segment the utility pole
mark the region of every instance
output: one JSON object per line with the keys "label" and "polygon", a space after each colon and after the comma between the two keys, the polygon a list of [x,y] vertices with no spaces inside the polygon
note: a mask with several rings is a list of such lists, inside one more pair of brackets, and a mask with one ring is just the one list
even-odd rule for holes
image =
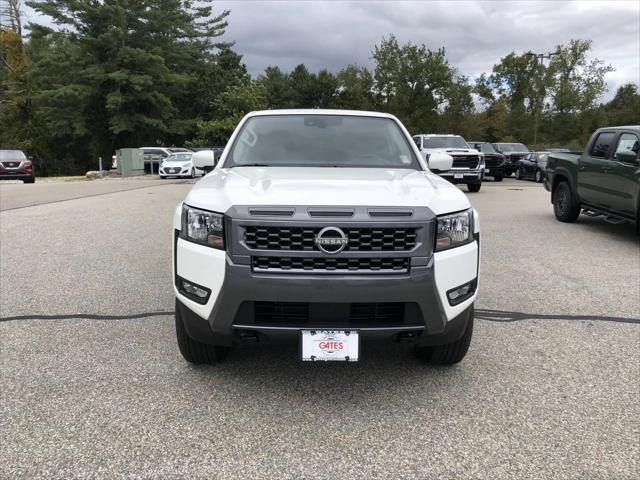
{"label": "utility pole", "polygon": [[[528,52],[524,55],[529,56],[534,56],[538,65],[544,66],[544,59],[551,60],[552,56],[558,55],[560,53],[559,50],[555,52],[539,53]],[[534,145],[537,149],[537,137],[538,125],[539,109],[537,105],[534,112]]]}
{"label": "utility pole", "polygon": [[0,0],[0,28],[5,28],[15,31],[20,37],[22,33],[21,30],[22,26],[21,21],[20,0]]}

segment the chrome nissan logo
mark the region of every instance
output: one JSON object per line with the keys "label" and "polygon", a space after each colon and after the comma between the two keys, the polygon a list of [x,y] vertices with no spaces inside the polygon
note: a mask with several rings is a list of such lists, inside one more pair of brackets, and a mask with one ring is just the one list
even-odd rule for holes
{"label": "chrome nissan logo", "polygon": [[318,248],[323,252],[327,254],[336,254],[342,251],[348,245],[348,239],[346,234],[340,228],[334,227],[325,227],[320,231],[316,237],[315,242]]}

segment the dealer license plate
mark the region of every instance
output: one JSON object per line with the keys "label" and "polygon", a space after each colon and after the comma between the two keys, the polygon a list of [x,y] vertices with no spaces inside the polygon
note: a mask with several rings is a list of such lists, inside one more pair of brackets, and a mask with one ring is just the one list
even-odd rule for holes
{"label": "dealer license plate", "polygon": [[341,361],[354,362],[358,361],[359,355],[359,337],[358,332],[354,331],[326,330],[306,330],[302,332],[301,341],[302,361]]}
{"label": "dealer license plate", "polygon": [[454,175],[454,179],[463,179],[464,175],[461,173],[455,173]]}

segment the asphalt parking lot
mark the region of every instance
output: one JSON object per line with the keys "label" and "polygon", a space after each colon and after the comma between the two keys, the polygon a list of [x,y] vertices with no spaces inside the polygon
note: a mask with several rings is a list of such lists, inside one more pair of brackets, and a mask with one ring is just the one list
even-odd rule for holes
{"label": "asphalt parking lot", "polygon": [[73,184],[0,184],[0,358],[1,362],[0,447],[0,478],[34,477],[231,478],[468,478],[480,479],[539,478],[637,479],[640,460],[640,246],[632,226],[608,224],[599,219],[581,217],[577,224],[561,224],[554,219],[548,193],[538,184],[507,178],[503,183],[486,183],[479,193],[468,196],[482,217],[482,279],[473,343],[465,361],[451,368],[434,368],[416,361],[408,344],[366,345],[358,364],[304,364],[298,361],[296,346],[273,344],[241,345],[219,366],[196,367],[183,362],[175,343],[170,253],[172,211],[189,189],[191,181],[108,180]]}

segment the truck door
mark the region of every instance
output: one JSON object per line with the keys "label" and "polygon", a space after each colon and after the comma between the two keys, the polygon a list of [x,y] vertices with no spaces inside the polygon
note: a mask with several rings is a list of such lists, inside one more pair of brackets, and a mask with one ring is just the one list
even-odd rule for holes
{"label": "truck door", "polygon": [[630,132],[620,133],[610,159],[606,160],[604,167],[603,184],[607,198],[607,202],[611,208],[628,216],[635,217],[638,203],[640,184],[640,165],[638,161],[638,153],[640,149],[640,140],[636,134]]}
{"label": "truck door", "polygon": [[605,132],[598,133],[596,138],[588,145],[587,150],[579,159],[577,182],[577,186],[578,194],[582,202],[595,206],[607,208],[612,208],[609,204],[610,200],[606,192],[604,177],[605,175],[604,169],[609,163],[607,159],[616,135],[615,132]]}

